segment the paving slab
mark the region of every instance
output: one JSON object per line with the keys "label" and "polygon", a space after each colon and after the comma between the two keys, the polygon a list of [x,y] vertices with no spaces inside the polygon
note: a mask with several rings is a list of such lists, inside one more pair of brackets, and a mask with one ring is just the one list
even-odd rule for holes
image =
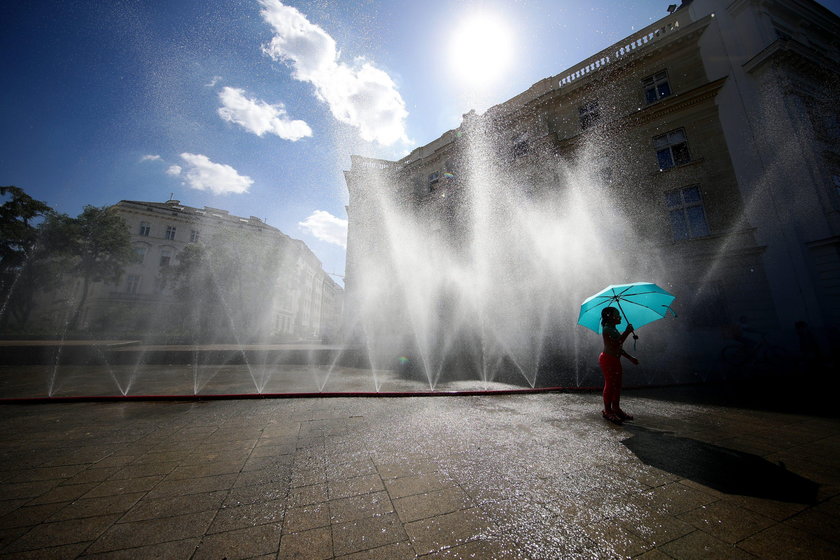
{"label": "paving slab", "polygon": [[263,399],[259,400],[0,404],[0,558],[86,558],[397,559],[478,558],[491,559],[636,558],[644,560],[707,558],[840,558],[840,419],[711,403],[648,389],[625,392],[622,404],[637,420],[618,427],[601,419],[598,393],[558,393],[445,397]]}

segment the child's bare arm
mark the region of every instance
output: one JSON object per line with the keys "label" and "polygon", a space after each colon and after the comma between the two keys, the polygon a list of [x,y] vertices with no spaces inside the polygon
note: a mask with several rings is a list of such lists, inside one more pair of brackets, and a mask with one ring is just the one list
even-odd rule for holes
{"label": "child's bare arm", "polygon": [[629,361],[635,365],[638,365],[639,361],[639,360],[622,349],[621,354],[625,357],[629,359]]}

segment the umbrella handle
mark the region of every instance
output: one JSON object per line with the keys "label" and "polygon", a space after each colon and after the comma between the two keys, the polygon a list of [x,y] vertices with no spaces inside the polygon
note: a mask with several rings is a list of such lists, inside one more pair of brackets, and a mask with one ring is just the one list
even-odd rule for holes
{"label": "umbrella handle", "polygon": [[[624,317],[624,319],[628,324],[629,325],[630,324],[629,319],[623,311],[623,310],[618,299],[616,299],[616,303],[621,313]],[[640,338],[636,335],[635,331],[632,331],[634,342],[634,352],[636,348],[636,341]]]}
{"label": "umbrella handle", "polygon": [[[624,319],[628,324],[629,326],[630,322],[629,319],[626,314],[627,313],[624,313],[622,308],[620,304],[620,299],[615,299],[616,303],[621,314],[624,318]],[[633,331],[634,339],[638,338],[636,334],[635,336],[635,331]]]}

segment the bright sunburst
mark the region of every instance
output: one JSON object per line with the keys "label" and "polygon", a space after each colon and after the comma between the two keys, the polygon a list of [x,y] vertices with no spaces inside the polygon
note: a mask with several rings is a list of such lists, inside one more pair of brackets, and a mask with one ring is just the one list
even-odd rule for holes
{"label": "bright sunburst", "polygon": [[454,28],[449,44],[448,56],[451,69],[462,85],[469,87],[483,87],[491,84],[504,75],[511,64],[513,43],[511,29],[498,17],[487,13],[471,14]]}

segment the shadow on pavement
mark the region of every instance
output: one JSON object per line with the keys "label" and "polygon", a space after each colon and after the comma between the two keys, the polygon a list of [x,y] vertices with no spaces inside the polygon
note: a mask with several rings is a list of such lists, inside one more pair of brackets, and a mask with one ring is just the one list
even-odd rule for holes
{"label": "shadow on pavement", "polygon": [[638,426],[625,424],[625,429],[633,435],[621,442],[646,464],[726,493],[804,504],[815,504],[819,484],[786,470],[783,464],[774,464],[756,455],[730,449],[704,442]]}
{"label": "shadow on pavement", "polygon": [[741,408],[756,410],[797,414],[825,417],[840,417],[840,410],[835,406],[833,392],[820,390],[825,384],[821,379],[813,378],[806,384],[802,379],[794,380],[787,378],[774,378],[723,382],[713,382],[667,387],[641,387],[629,389],[627,395],[637,397],[668,401]]}

